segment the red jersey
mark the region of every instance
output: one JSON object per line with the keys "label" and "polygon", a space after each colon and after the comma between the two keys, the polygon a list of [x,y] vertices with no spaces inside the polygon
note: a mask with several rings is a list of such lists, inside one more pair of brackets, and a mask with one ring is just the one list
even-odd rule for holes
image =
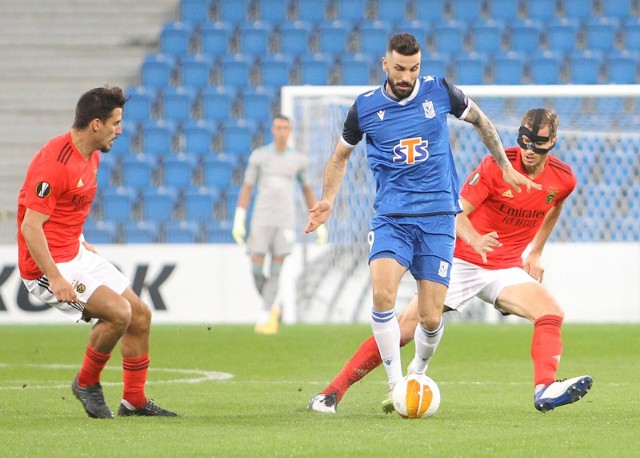
{"label": "red jersey", "polygon": [[32,258],[20,229],[27,208],[50,216],[43,227],[51,256],[55,262],[64,262],[73,259],[79,251],[79,237],[95,196],[97,187],[96,177],[99,164],[99,153],[97,150],[86,160],[72,142],[71,132],[48,141],[34,156],[28,168],[25,180],[18,197],[18,242],[19,266],[21,277],[25,279],[35,279],[43,275]]}
{"label": "red jersey", "polygon": [[[576,186],[576,178],[570,167],[555,157],[548,155],[542,173],[532,181],[543,186],[541,190],[516,192],[502,179],[502,171],[491,156],[487,156],[470,176],[461,191],[461,196],[477,208],[468,216],[477,233],[484,234],[496,231],[503,246],[494,248],[493,252],[487,253],[487,263],[483,263],[481,257],[469,244],[458,238],[456,242],[454,257],[488,269],[500,269],[512,267],[522,267],[522,254],[541,226],[545,216],[552,207],[565,200]],[[526,175],[521,159],[520,147],[506,148],[507,157],[516,170]]]}

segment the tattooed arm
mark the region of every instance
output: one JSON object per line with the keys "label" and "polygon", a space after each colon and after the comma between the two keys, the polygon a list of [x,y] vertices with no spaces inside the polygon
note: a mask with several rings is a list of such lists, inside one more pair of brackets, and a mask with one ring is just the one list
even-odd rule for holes
{"label": "tattooed arm", "polygon": [[463,121],[471,123],[477,131],[480,138],[487,148],[503,172],[503,180],[520,193],[520,186],[525,186],[529,192],[532,189],[541,189],[540,185],[533,182],[520,173],[515,170],[507,158],[504,148],[496,130],[492,123],[473,100],[469,100],[469,111]]}

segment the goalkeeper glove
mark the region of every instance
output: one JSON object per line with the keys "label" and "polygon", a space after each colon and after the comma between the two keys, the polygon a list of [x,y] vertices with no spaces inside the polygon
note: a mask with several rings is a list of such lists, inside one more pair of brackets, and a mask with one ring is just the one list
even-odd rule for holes
{"label": "goalkeeper glove", "polygon": [[321,223],[321,225],[317,227],[315,231],[317,236],[316,243],[321,245],[326,243],[328,240],[328,231],[325,225]]}
{"label": "goalkeeper glove", "polygon": [[244,244],[246,235],[246,209],[241,207],[237,207],[235,211],[233,228],[232,233],[233,237],[237,244],[242,245]]}

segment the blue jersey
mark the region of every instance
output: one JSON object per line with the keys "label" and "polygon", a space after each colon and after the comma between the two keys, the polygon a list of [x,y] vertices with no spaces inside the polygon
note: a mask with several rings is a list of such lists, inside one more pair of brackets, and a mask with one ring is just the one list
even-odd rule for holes
{"label": "blue jersey", "polygon": [[455,214],[461,211],[459,200],[459,184],[450,145],[447,117],[450,113],[461,119],[468,111],[468,100],[461,90],[439,77],[425,76],[417,79],[412,95],[400,101],[386,92],[383,86],[358,96],[346,117],[342,137],[343,144],[353,148],[366,133],[366,141],[368,162],[376,181],[376,195],[374,206],[377,214],[389,216],[400,215],[420,215]]}

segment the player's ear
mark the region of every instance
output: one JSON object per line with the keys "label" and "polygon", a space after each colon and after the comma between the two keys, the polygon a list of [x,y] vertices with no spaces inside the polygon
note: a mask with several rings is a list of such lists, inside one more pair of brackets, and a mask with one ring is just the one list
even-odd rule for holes
{"label": "player's ear", "polygon": [[89,124],[93,132],[97,132],[99,130],[103,123],[102,122],[99,118],[95,118]]}

